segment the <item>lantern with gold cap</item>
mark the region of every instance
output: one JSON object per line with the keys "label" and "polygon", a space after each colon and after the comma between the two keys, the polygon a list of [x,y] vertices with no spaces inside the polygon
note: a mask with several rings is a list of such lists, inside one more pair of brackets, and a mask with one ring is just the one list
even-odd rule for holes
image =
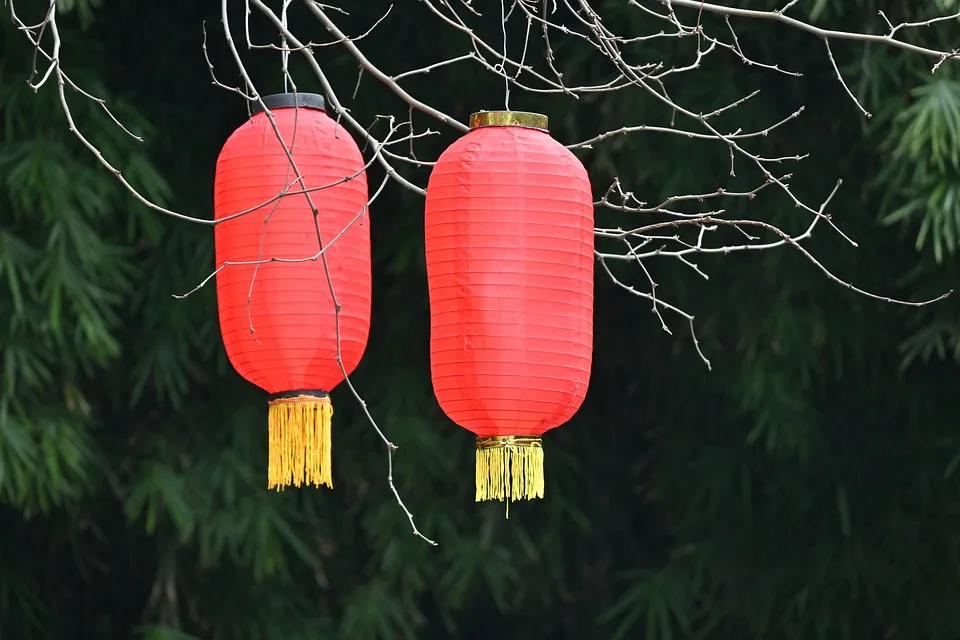
{"label": "lantern with gold cap", "polygon": [[[361,151],[343,127],[325,113],[322,95],[288,93],[263,97],[277,129],[260,106],[227,140],[217,160],[214,193],[215,226],[216,280],[221,332],[229,361],[243,378],[270,393],[268,420],[268,488],[277,489],[305,484],[332,486],[330,391],[357,367],[368,341],[371,300],[371,271],[367,183]],[[288,148],[304,181],[299,181],[283,145]]]}
{"label": "lantern with gold cap", "polygon": [[592,194],[587,172],[576,156],[549,135],[547,116],[521,112],[495,111],[472,114],[469,131],[439,157],[428,181],[425,209],[425,248],[431,319],[430,355],[433,388],[443,411],[457,424],[477,434],[476,469],[476,500],[512,500],[544,497],[542,433],[568,421],[580,407],[588,387],[592,361],[594,273],[594,234]]}

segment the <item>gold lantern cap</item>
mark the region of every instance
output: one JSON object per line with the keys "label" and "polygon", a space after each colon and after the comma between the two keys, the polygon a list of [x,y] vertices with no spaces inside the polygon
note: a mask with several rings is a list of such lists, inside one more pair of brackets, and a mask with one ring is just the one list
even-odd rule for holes
{"label": "gold lantern cap", "polygon": [[511,111],[482,111],[471,114],[469,121],[470,130],[483,127],[496,126],[510,126],[537,129],[548,132],[548,119],[546,115],[529,112]]}

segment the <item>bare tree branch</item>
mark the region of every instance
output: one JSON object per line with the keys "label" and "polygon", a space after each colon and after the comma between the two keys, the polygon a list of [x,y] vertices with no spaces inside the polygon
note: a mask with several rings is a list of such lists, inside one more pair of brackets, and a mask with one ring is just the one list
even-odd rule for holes
{"label": "bare tree branch", "polygon": [[[800,30],[808,32],[826,40],[832,39],[874,43],[903,49],[907,51],[941,59],[960,59],[960,53],[956,50],[947,52],[930,49],[899,40],[892,37],[901,29],[929,26],[935,23],[960,17],[960,11],[952,15],[937,17],[923,22],[905,23],[896,26],[890,25],[890,32],[885,35],[880,35],[825,29],[820,28],[798,19],[786,15],[786,10],[792,7],[797,0],[790,1],[781,11],[762,11],[737,8],[719,4],[708,3],[697,0],[656,0],[664,5],[684,7],[728,16],[779,22]],[[639,5],[639,0],[630,0],[630,4]]]}

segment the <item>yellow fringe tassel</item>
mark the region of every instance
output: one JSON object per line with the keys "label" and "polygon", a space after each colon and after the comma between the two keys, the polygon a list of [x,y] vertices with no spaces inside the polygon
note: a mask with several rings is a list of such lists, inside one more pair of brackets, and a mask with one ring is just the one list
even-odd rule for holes
{"label": "yellow fringe tassel", "polygon": [[476,501],[492,500],[511,501],[526,499],[542,498],[544,494],[544,481],[542,441],[540,437],[518,436],[478,437],[476,453]]}
{"label": "yellow fringe tassel", "polygon": [[282,490],[288,486],[300,487],[304,484],[332,488],[331,439],[331,419],[334,411],[329,397],[319,397],[305,394],[294,397],[274,400],[269,403],[269,442],[268,489]]}

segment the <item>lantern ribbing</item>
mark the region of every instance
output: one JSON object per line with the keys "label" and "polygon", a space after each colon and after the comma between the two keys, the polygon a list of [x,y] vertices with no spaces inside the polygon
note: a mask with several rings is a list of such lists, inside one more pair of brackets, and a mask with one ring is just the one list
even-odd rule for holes
{"label": "lantern ribbing", "polygon": [[[242,377],[271,394],[268,413],[268,489],[307,485],[332,487],[331,422],[333,411],[329,392],[357,367],[365,349],[369,332],[371,297],[371,276],[367,182],[361,152],[349,134],[322,110],[322,97],[314,94],[281,94],[263,97],[277,128],[259,108],[226,142],[217,161],[214,199],[216,220],[248,210],[252,212],[219,223],[215,228],[217,294],[221,331],[229,360]],[[301,184],[278,137],[277,130],[290,152],[305,184]],[[328,271],[337,303],[331,295]],[[325,245],[321,253],[318,234]]]}

